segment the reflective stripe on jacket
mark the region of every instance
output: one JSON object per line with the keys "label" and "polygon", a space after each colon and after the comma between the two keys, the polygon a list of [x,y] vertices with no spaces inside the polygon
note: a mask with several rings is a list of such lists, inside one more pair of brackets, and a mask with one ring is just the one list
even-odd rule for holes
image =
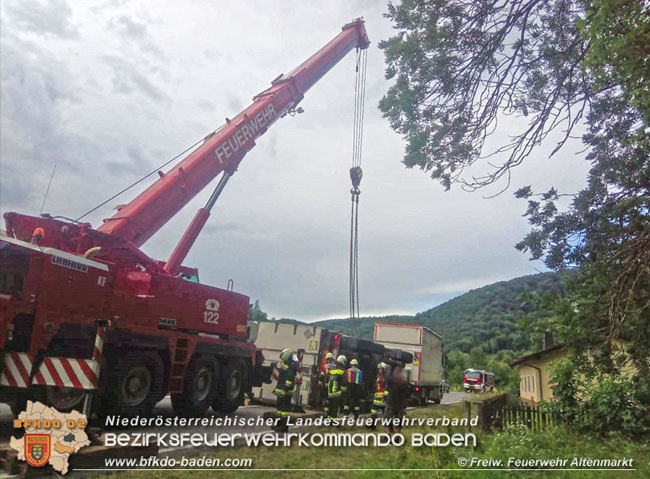
{"label": "reflective stripe on jacket", "polygon": [[285,362],[282,362],[281,364],[275,389],[273,390],[273,394],[281,396],[295,393],[295,381],[297,370],[297,364]]}
{"label": "reflective stripe on jacket", "polygon": [[328,397],[330,398],[337,397],[341,396],[346,389],[347,384],[345,372],[339,365],[335,365],[337,366],[330,370],[328,375],[327,382]]}
{"label": "reflective stripe on jacket", "polygon": [[374,396],[373,403],[379,405],[384,405],[385,396],[389,393],[386,391],[385,384],[384,375],[378,373],[375,383],[375,392]]}
{"label": "reflective stripe on jacket", "polygon": [[349,385],[363,385],[363,371],[355,366],[351,366],[353,367],[348,368],[346,372],[346,380]]}

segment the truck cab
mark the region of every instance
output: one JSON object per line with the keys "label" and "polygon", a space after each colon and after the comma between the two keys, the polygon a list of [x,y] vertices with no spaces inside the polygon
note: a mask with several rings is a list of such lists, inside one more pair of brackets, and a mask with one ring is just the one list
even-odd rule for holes
{"label": "truck cab", "polygon": [[463,384],[465,392],[484,392],[486,391],[493,392],[494,388],[495,374],[484,370],[472,369],[469,368],[464,371]]}

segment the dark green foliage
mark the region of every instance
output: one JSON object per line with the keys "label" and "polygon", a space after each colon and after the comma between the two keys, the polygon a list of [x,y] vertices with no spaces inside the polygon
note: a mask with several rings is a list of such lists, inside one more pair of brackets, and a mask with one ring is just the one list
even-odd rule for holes
{"label": "dark green foliage", "polygon": [[531,345],[530,333],[517,327],[518,321],[523,318],[529,307],[521,298],[522,294],[529,292],[542,292],[561,293],[562,289],[561,276],[553,273],[543,273],[496,283],[470,291],[439,306],[415,315],[415,321],[428,327],[442,335],[448,350],[458,350],[468,353],[474,346],[479,346],[488,353],[495,353],[501,350],[526,351],[531,348],[535,350],[541,348],[541,341]]}
{"label": "dark green foliage", "polygon": [[[585,186],[579,192],[537,191],[534,185],[518,189],[515,195],[528,201],[526,214],[533,229],[516,247],[555,270],[574,268],[564,295],[538,297],[526,324],[535,331],[551,330],[571,349],[570,366],[558,378],[558,406],[570,417],[578,406],[588,408],[590,413],[575,416],[582,426],[603,432],[616,429],[644,435],[650,428],[650,166],[650,13],[647,2],[628,0],[514,0],[499,2],[460,0],[406,0],[398,5],[389,5],[387,17],[393,21],[397,34],[379,44],[385,50],[387,77],[396,79],[379,105],[384,114],[408,142],[404,161],[407,166],[421,166],[448,189],[456,182],[469,189],[479,188],[506,177],[510,183],[511,168],[523,162],[552,130],[562,134],[552,154],[557,154],[578,125],[584,125],[582,140],[590,167]],[[484,151],[484,144],[503,115],[518,115],[525,128],[493,151]],[[492,168],[483,176],[468,175],[465,169],[495,154],[484,166]]]}
{"label": "dark green foliage", "polygon": [[647,391],[643,390],[643,383],[638,378],[622,375],[618,371],[608,374],[599,369],[594,377],[592,368],[582,366],[584,362],[571,355],[564,359],[556,362],[552,366],[552,380],[556,385],[553,400],[550,405],[551,410],[559,413],[572,426],[585,430],[592,430],[602,434],[617,432],[639,439],[650,439],[650,425],[648,418],[650,406],[647,402]]}
{"label": "dark green foliage", "polygon": [[256,300],[253,304],[249,306],[249,315],[248,320],[253,321],[264,322],[269,320],[267,315],[260,307],[259,300]]}

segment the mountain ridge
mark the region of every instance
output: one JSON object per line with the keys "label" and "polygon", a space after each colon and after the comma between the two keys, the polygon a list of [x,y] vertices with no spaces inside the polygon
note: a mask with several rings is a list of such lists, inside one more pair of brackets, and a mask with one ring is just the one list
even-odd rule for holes
{"label": "mountain ridge", "polygon": [[471,290],[436,306],[414,315],[395,315],[362,317],[358,319],[341,318],[316,321],[308,324],[337,329],[346,334],[351,334],[371,339],[374,331],[374,323],[378,321],[418,324],[428,327],[442,336],[447,351],[456,349],[465,352],[480,344],[486,352],[494,352],[505,349],[519,352],[528,350],[531,345],[530,334],[518,327],[517,322],[525,315],[524,306],[519,299],[524,292],[562,292],[561,274],[553,272],[545,272],[501,281]]}

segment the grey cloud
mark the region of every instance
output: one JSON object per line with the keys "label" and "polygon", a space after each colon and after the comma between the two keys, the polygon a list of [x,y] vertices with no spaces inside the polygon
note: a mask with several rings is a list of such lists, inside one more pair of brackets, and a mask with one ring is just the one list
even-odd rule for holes
{"label": "grey cloud", "polygon": [[20,1],[3,1],[3,12],[5,16],[17,26],[26,31],[32,32],[41,35],[50,35],[68,38],[75,38],[79,36],[79,28],[71,22],[72,10],[65,0],[24,0]]}
{"label": "grey cloud", "polygon": [[244,103],[237,94],[230,94],[228,100],[227,104],[230,111],[232,111],[232,115],[234,116],[235,112],[237,113],[243,109],[244,107]]}
{"label": "grey cloud", "polygon": [[117,32],[119,36],[135,47],[139,49],[141,53],[146,54],[140,60],[147,62],[150,68],[157,69],[156,65],[161,61],[165,60],[165,56],[162,50],[156,44],[150,33],[148,25],[152,23],[151,18],[139,19],[130,14],[123,14],[107,20],[107,26],[113,31]]}
{"label": "grey cloud", "polygon": [[111,25],[115,26],[123,33],[127,36],[135,39],[142,40],[148,38],[148,32],[146,24],[140,22],[133,19],[126,15],[123,15],[112,21],[111,20]]}
{"label": "grey cloud", "polygon": [[127,59],[113,55],[106,55],[104,58],[105,62],[109,65],[112,71],[112,83],[115,92],[128,95],[133,94],[142,93],[154,101],[170,101],[170,98],[164,93],[162,89],[153,83],[146,75],[142,68]]}
{"label": "grey cloud", "polygon": [[115,175],[126,175],[131,174],[140,176],[147,172],[150,162],[147,161],[147,153],[140,145],[130,144],[124,149],[124,153],[119,159],[110,160],[105,163],[109,171],[110,172]]}
{"label": "grey cloud", "polygon": [[203,99],[196,102],[197,107],[207,112],[214,112],[215,110],[215,105],[211,102],[207,100]]}
{"label": "grey cloud", "polygon": [[[10,178],[10,186],[5,183],[2,189],[3,204],[21,198],[34,199],[35,186],[40,184],[38,178],[48,174],[54,162],[61,165],[74,163],[78,158],[70,158],[70,151],[80,152],[85,149],[78,141],[78,137],[65,135],[60,108],[78,102],[78,86],[73,75],[65,65],[37,48],[32,42],[22,40],[3,32],[2,41],[2,61],[0,65],[0,73],[2,81],[1,98],[1,110],[2,128],[0,132],[0,147],[4,178]],[[33,166],[32,172],[23,168],[28,165]]]}

